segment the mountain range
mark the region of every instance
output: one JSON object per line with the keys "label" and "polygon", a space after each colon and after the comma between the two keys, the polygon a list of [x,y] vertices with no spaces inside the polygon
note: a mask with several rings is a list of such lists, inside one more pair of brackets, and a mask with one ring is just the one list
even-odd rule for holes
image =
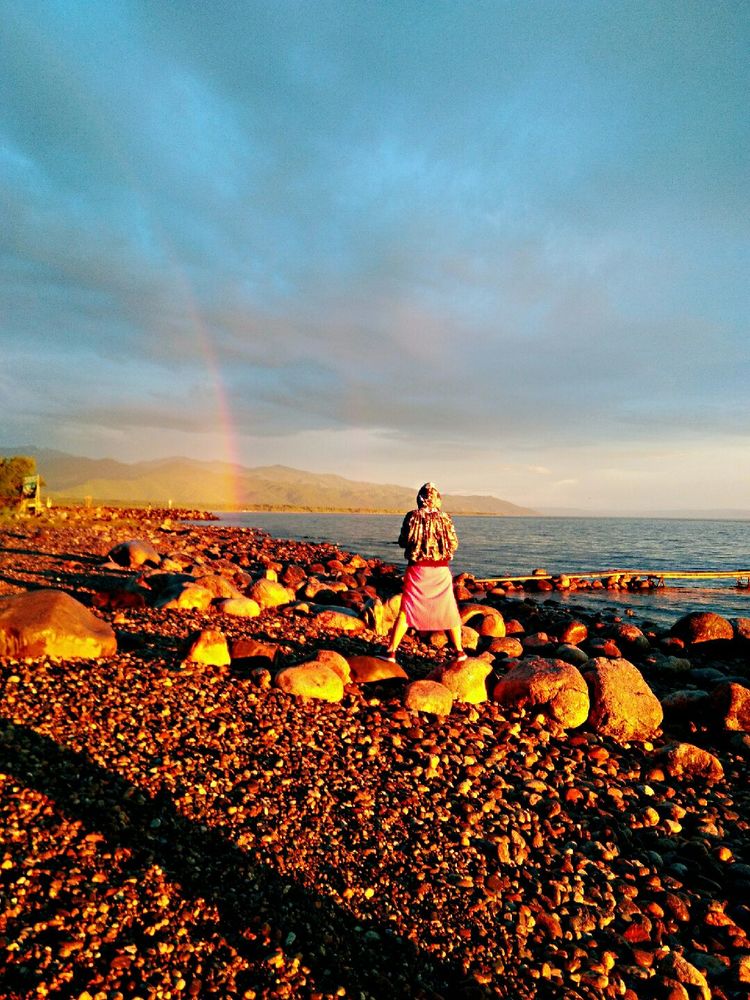
{"label": "mountain range", "polygon": [[[0,449],[0,455],[33,455],[45,485],[43,492],[57,502],[90,499],[93,504],[121,503],[184,507],[218,509],[336,510],[403,512],[414,507],[415,491],[410,487],[354,481],[334,474],[319,474],[278,465],[253,467],[175,457],[135,463],[125,463],[110,459],[92,459],[34,446]],[[445,495],[445,509],[456,514],[481,514],[501,516],[531,516],[537,512],[492,496]]]}

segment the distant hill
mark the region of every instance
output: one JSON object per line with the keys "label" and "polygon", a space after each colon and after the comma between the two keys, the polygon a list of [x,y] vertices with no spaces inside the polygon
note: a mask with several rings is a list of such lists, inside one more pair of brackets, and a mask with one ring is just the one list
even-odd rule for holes
{"label": "distant hill", "polygon": [[[49,449],[26,447],[0,448],[1,455],[33,455],[46,485],[46,493],[57,499],[83,499],[90,496],[94,503],[123,503],[186,506],[212,509],[347,510],[404,512],[414,506],[416,492],[409,487],[353,481],[333,474],[318,474],[279,465],[252,468],[220,462],[206,462],[182,458],[170,458],[129,464],[109,459],[89,459]],[[483,514],[501,516],[530,516],[537,512],[491,496],[446,496],[444,502],[446,510],[458,514]]]}

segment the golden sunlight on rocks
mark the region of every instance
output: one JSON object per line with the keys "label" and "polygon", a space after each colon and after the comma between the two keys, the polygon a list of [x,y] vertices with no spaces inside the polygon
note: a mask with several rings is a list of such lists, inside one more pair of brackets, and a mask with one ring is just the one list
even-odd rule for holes
{"label": "golden sunlight on rocks", "polygon": [[[407,633],[395,664],[385,660],[384,611],[396,607],[401,581],[396,567],[323,545],[275,540],[262,532],[181,521],[182,513],[98,510],[12,523],[0,535],[0,981],[10,997],[276,997],[566,998],[746,998],[750,972],[750,766],[748,638],[739,628],[701,640],[693,625],[673,631],[621,621],[617,615],[526,603],[464,576],[459,583],[460,609],[476,643],[466,663],[455,663],[450,648]],[[133,537],[151,546],[159,558],[138,562],[108,556]],[[226,601],[254,601],[251,618],[226,612]]]}

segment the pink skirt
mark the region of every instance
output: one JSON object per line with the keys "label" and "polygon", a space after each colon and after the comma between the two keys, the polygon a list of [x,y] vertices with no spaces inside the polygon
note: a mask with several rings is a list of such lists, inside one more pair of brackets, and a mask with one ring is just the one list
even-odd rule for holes
{"label": "pink skirt", "polygon": [[459,627],[461,622],[453,590],[453,578],[448,566],[409,565],[406,570],[402,595],[401,609],[405,614],[408,625],[420,631],[435,631]]}

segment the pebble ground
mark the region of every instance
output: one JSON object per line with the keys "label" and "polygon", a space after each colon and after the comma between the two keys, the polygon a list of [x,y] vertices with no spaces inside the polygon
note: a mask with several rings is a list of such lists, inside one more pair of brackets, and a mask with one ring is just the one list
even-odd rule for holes
{"label": "pebble ground", "polygon": [[[198,627],[218,627],[215,613],[126,609],[97,612],[115,624],[120,652],[106,660],[57,662],[49,659],[0,662],[0,980],[2,997],[153,998],[193,997],[518,998],[747,998],[750,994],[750,793],[748,757],[699,728],[690,737],[721,758],[726,779],[711,786],[673,781],[659,767],[658,749],[668,738],[623,746],[584,730],[565,733],[541,715],[508,712],[493,703],[457,707],[444,719],[407,712],[399,683],[348,687],[342,704],[298,701],[269,686],[265,673],[183,664],[185,641]],[[0,535],[0,595],[39,585],[62,587],[90,605],[92,594],[131,574],[103,568],[101,557],[134,526],[114,517],[10,524]],[[230,565],[252,574],[264,560],[325,561],[338,551],[205,526],[162,533],[146,520],[160,551],[179,551],[204,568]],[[254,619],[220,619],[227,638],[253,637],[281,644],[285,663],[303,661],[321,647],[360,653],[382,650],[383,640],[368,632],[352,637],[312,630],[306,617],[281,608]],[[405,646],[404,664],[411,676],[424,676],[444,654],[417,641]]]}

